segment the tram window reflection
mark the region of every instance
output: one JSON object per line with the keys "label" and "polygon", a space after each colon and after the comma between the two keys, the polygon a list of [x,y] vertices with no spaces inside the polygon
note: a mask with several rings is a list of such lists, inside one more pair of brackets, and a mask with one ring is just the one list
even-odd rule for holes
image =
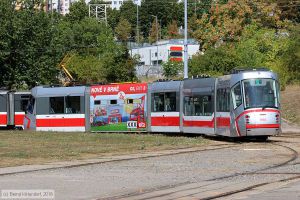
{"label": "tram window reflection", "polygon": [[241,88],[240,83],[236,84],[232,89],[232,96],[234,110],[236,108],[242,104],[242,99]]}
{"label": "tram window reflection", "polygon": [[[220,112],[229,112],[230,110],[230,92],[229,88],[221,88],[217,90],[217,111]],[[239,97],[240,99],[242,98],[240,97]]]}
{"label": "tram window reflection", "polygon": [[153,106],[152,111],[155,112],[172,112],[176,111],[176,92],[167,92],[165,93],[154,93],[153,96]]}
{"label": "tram window reflection", "polygon": [[191,96],[188,96],[184,97],[184,115],[187,116],[211,116],[213,113],[213,107],[212,96],[210,95],[195,95]]}
{"label": "tram window reflection", "polygon": [[63,114],[64,112],[64,97],[50,97],[50,114]]}
{"label": "tram window reflection", "polygon": [[65,107],[66,112],[64,113],[69,114],[81,113],[80,112],[80,96],[67,96],[66,98],[65,96],[65,101],[66,109]]}

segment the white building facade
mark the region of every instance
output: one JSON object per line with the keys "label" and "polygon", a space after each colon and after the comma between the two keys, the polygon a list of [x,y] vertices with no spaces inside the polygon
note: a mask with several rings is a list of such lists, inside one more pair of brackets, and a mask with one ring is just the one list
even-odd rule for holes
{"label": "white building facade", "polygon": [[[137,77],[145,77],[154,76],[157,78],[163,78],[163,75],[162,63],[172,60],[175,61],[183,62],[184,58],[184,39],[178,39],[174,40],[159,41],[156,45],[144,45],[141,47],[131,48],[130,52],[131,56],[139,58],[139,62],[136,68],[136,73]],[[199,53],[200,46],[195,40],[191,39],[188,42],[188,55],[189,59],[195,54]]]}
{"label": "white building facade", "polygon": [[[183,61],[184,57],[184,47],[183,40],[177,39],[178,40],[173,40],[159,41],[157,45],[148,45],[141,47],[136,48],[132,48],[130,52],[131,56],[137,56],[139,59],[139,65],[154,65],[171,60]],[[190,58],[194,55],[199,52],[199,49],[200,45],[194,40],[188,40],[188,57]]]}

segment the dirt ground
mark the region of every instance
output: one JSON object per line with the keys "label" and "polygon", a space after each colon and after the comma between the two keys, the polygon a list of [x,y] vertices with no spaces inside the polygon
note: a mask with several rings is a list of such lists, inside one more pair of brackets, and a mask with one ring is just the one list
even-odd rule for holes
{"label": "dirt ground", "polygon": [[298,125],[300,125],[300,85],[291,85],[286,87],[285,91],[282,91],[281,94],[281,101],[282,117],[287,120]]}

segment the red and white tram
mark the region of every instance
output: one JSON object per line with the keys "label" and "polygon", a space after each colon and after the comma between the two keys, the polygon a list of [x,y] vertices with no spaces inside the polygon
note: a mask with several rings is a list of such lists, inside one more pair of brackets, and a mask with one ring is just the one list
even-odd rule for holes
{"label": "red and white tram", "polygon": [[24,120],[26,107],[30,98],[30,92],[20,92],[6,91],[2,90],[1,92],[0,90],[0,127],[4,128],[8,128],[9,127],[23,129]]}
{"label": "red and white tram", "polygon": [[257,136],[265,138],[271,135],[279,134],[281,130],[278,76],[272,72],[264,70],[251,70],[249,71],[238,71],[232,74],[214,78],[186,79],[182,81],[155,82],[150,84],[142,83],[101,85],[88,87],[83,86],[73,87],[37,87],[32,89],[32,99],[26,116],[25,127],[43,131],[97,131],[102,132],[111,131],[115,132],[122,131],[135,131],[189,133],[234,137]]}

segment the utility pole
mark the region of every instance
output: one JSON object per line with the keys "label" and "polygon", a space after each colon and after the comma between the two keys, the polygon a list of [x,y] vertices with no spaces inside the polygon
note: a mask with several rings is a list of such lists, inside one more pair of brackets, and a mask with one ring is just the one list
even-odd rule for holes
{"label": "utility pole", "polygon": [[188,78],[188,52],[187,35],[187,0],[184,0],[184,77],[185,79]]}
{"label": "utility pole", "polygon": [[138,11],[138,6],[140,5],[136,4],[137,8],[137,19],[136,30],[137,40],[137,44],[139,44],[139,24]]}
{"label": "utility pole", "polygon": [[157,50],[157,54],[156,58],[157,56],[157,60],[156,64],[157,68],[158,68],[158,54],[159,56],[158,51],[158,20],[157,16],[153,15],[150,15],[154,17],[155,17],[156,23],[156,42]]}

